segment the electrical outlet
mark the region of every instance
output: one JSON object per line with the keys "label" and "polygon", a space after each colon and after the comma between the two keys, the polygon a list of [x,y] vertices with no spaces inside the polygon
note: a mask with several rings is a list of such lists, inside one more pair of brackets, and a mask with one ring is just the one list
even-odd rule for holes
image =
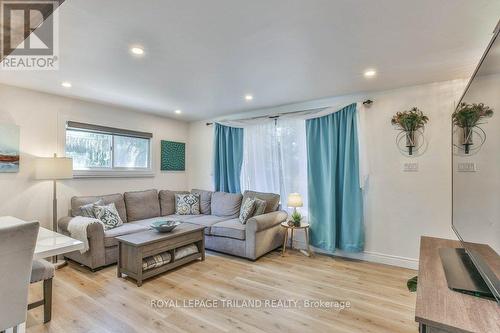
{"label": "electrical outlet", "polygon": [[476,166],[477,165],[473,162],[462,162],[458,163],[458,172],[475,172],[477,171]]}
{"label": "electrical outlet", "polygon": [[419,166],[417,162],[404,162],[403,165],[403,171],[406,172],[418,172],[419,168]]}

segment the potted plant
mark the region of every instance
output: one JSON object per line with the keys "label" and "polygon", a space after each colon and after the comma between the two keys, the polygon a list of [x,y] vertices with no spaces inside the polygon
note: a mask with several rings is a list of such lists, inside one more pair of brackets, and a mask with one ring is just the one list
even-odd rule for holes
{"label": "potted plant", "polygon": [[470,150],[470,146],[473,145],[473,139],[472,135],[473,131],[473,128],[479,125],[479,121],[484,118],[489,118],[493,116],[493,110],[489,107],[481,103],[476,104],[476,103],[469,104],[462,102],[452,115],[453,124],[457,126],[462,129],[462,145],[464,145],[466,154],[469,154]]}
{"label": "potted plant", "polygon": [[414,107],[409,110],[398,112],[392,117],[391,121],[392,125],[397,126],[398,129],[405,132],[406,136],[406,147],[408,147],[409,155],[412,155],[415,144],[415,134],[418,129],[423,128],[426,123],[428,122],[429,118],[421,111],[416,107]]}
{"label": "potted plant", "polygon": [[301,213],[296,210],[294,210],[294,211],[291,215],[291,221],[292,221],[294,226],[297,227],[299,227],[301,223],[302,217]]}

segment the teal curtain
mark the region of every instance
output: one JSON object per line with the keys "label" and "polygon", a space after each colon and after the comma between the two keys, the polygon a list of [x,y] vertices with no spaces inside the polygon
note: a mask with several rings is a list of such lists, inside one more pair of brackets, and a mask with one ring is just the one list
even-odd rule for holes
{"label": "teal curtain", "polygon": [[308,185],[309,219],[311,226],[311,244],[316,247],[333,253],[337,248],[349,252],[363,252],[364,244],[363,207],[362,192],[360,188],[356,104],[352,104],[335,113],[306,121],[306,131],[308,166]]}
{"label": "teal curtain", "polygon": [[240,179],[243,157],[243,129],[225,126],[215,123],[214,158],[214,187],[216,191],[235,193],[241,193]]}

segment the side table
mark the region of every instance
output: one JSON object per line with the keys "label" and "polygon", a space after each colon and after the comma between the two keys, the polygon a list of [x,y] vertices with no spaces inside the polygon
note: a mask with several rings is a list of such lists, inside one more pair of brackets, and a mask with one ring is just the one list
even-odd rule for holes
{"label": "side table", "polygon": [[284,256],[286,249],[286,244],[288,240],[288,234],[289,228],[291,231],[290,248],[293,249],[293,243],[294,231],[297,229],[303,229],[305,233],[306,246],[306,250],[300,250],[300,252],[310,257],[313,255],[311,249],[310,251],[309,238],[309,229],[310,225],[307,223],[301,223],[300,226],[289,225],[287,221],[281,223],[281,227],[285,228],[286,232],[284,238],[282,253],[282,256]]}

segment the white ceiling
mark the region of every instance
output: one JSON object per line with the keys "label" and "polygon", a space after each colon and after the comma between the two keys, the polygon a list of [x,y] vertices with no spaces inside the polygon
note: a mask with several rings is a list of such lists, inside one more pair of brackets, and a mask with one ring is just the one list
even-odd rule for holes
{"label": "white ceiling", "polygon": [[[387,89],[403,86],[466,77],[471,74],[489,40],[500,15],[500,1],[496,0],[306,0],[146,0],[67,0],[60,8],[60,71],[0,72],[0,82],[56,94],[109,103],[185,120],[206,119],[263,107],[363,91]],[[128,47],[136,44],[143,45],[147,53],[142,59],[130,55]],[[362,76],[367,68],[377,68],[377,77],[369,80]],[[61,87],[60,83],[65,80],[73,82],[71,90]],[[254,94],[254,100],[250,102],[244,100],[244,94]],[[178,116],[172,112],[180,108],[184,112]]]}

